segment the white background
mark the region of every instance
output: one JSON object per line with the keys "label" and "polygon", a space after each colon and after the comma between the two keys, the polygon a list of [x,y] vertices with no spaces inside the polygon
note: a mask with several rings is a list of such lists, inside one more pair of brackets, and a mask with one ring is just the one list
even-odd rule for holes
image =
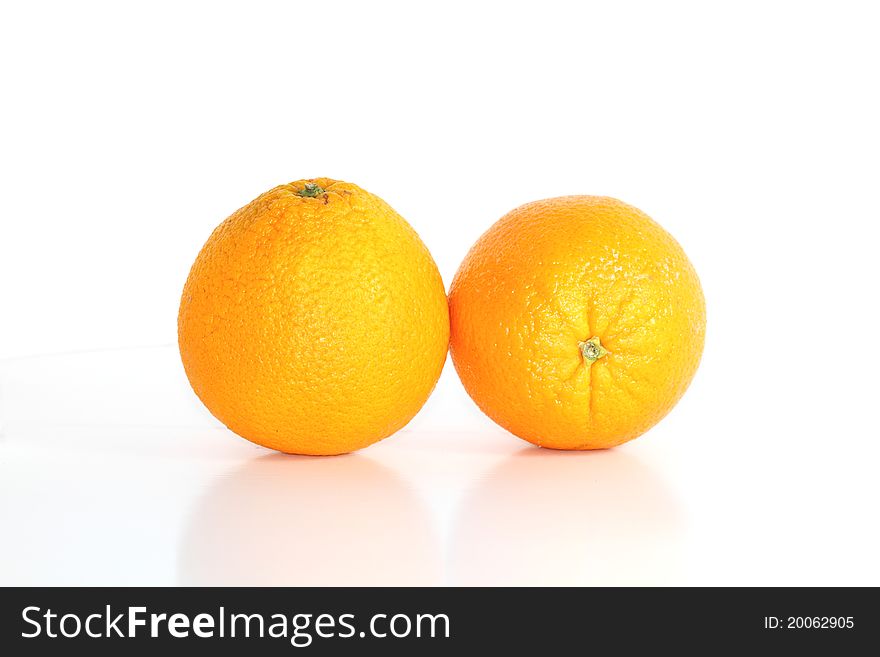
{"label": "white background", "polygon": [[[877,16],[869,3],[530,3],[246,3],[58,3],[6,3],[0,11],[0,501],[0,583],[393,583],[880,584],[877,467],[880,457],[878,428],[877,189],[880,173]],[[423,412],[400,434],[351,458],[311,459],[275,457],[233,436],[206,414],[186,385],[174,346],[178,298],[191,262],[215,224],[276,183],[319,175],[351,181],[383,197],[410,221],[430,248],[447,284],[470,245],[497,218],[522,202],[578,192],[615,196],[647,211],[681,242],[701,276],[709,310],[704,361],[689,392],[672,414],[648,434],[623,448],[593,455],[538,451],[498,429],[472,406],[449,364]]]}

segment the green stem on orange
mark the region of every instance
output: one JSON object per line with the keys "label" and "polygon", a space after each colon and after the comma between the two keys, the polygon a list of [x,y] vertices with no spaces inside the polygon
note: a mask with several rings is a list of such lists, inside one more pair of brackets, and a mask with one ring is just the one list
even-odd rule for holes
{"label": "green stem on orange", "polygon": [[598,360],[607,354],[608,352],[601,344],[599,337],[593,337],[588,340],[579,342],[578,344],[582,354],[587,363],[591,364]]}
{"label": "green stem on orange", "polygon": [[315,183],[311,182],[307,182],[302,190],[301,190],[296,194],[302,197],[309,197],[314,198],[319,196],[325,192],[320,186]]}

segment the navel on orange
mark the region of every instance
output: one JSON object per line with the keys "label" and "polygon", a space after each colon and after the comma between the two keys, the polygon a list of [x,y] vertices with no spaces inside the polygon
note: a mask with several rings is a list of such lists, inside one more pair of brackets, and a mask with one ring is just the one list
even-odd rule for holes
{"label": "navel on orange", "polygon": [[450,292],[451,354],[457,371],[468,393],[489,417],[514,434],[537,445],[560,449],[594,449],[611,447],[637,437],[663,418],[684,394],[698,366],[704,345],[705,303],[698,277],[680,245],[652,219],[632,206],[607,197],[575,196],[532,202],[509,213],[488,230],[470,250],[453,281]]}
{"label": "navel on orange", "polygon": [[357,450],[392,434],[406,424],[424,404],[440,375],[448,345],[448,310],[443,283],[433,259],[411,226],[381,199],[349,183],[322,178],[279,185],[232,214],[214,231],[195,261],[183,292],[178,321],[180,354],[192,388],[210,411],[233,431],[253,442],[284,452],[307,454],[336,454]]}

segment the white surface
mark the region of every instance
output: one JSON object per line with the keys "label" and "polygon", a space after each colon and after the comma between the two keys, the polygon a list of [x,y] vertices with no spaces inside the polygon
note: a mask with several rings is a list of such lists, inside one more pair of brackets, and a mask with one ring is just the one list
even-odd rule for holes
{"label": "white surface", "polygon": [[[240,439],[210,417],[189,389],[175,349],[171,346],[21,359],[0,365],[4,433],[0,445],[0,584],[879,584],[880,532],[876,523],[878,443],[858,428],[858,418],[837,418],[820,405],[807,409],[781,408],[775,423],[771,412],[779,401],[770,397],[719,398],[707,383],[719,374],[712,357],[680,406],[648,435],[613,451],[569,454],[534,448],[495,427],[470,404],[449,366],[424,411],[404,431],[355,455],[318,458],[277,455]],[[753,405],[750,413],[737,412],[743,404]]]}
{"label": "white surface", "polygon": [[[880,350],[876,349],[880,153],[877,11],[870,3],[570,3],[517,4],[315,3],[151,3],[147,9],[121,3],[7,3],[0,12],[0,95],[0,359],[4,436],[0,448],[0,583],[440,582],[879,584],[876,468],[880,449],[876,415]],[[178,298],[190,264],[211,230],[228,214],[274,184],[321,174],[352,181],[382,196],[413,224],[435,256],[447,285],[471,243],[502,214],[523,202],[555,195],[585,193],[613,195],[646,210],[681,242],[703,280],[709,319],[705,357],[692,388],[670,416],[639,441],[613,452],[587,455],[539,453],[493,426],[465,396],[450,366],[423,413],[401,434],[352,458],[317,460],[273,458],[217,427],[185,386],[173,347],[23,359],[38,354],[174,343]]]}

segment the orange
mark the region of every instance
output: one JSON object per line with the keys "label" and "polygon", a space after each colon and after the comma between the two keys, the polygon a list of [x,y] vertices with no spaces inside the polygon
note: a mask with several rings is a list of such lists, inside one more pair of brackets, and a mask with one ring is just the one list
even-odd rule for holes
{"label": "orange", "polygon": [[489,229],[470,250],[455,277],[450,289],[451,352],[454,365],[469,395],[490,418],[514,434],[537,445],[559,449],[595,449],[615,446],[643,434],[669,412],[686,390],[698,366],[704,345],[705,303],[698,276],[679,244],[653,220],[637,209],[613,198],[587,196],[571,196],[533,202],[510,212]]}
{"label": "orange", "polygon": [[234,432],[253,442],[283,452],[318,455],[340,454],[362,448],[399,430],[419,411],[434,387],[445,361],[449,335],[448,310],[443,283],[432,257],[411,226],[381,199],[349,183],[320,178],[279,185],[232,214],[213,232],[194,263],[183,291],[178,320],[179,347],[185,370],[194,391],[211,412]]}

